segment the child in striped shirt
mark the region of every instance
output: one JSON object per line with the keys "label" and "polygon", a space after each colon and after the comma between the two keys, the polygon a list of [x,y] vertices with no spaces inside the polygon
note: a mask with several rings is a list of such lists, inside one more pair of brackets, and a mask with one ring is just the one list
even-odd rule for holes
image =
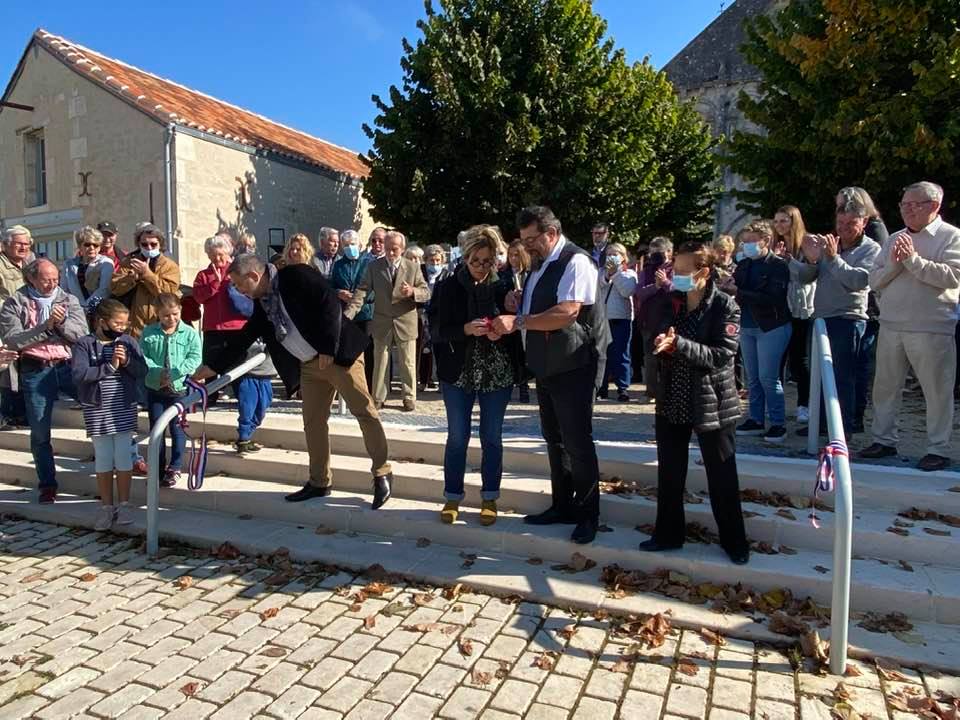
{"label": "child in striped shirt", "polygon": [[[83,413],[86,430],[94,444],[96,476],[101,505],[95,524],[95,530],[108,530],[114,522],[123,525],[132,523],[129,506],[132,471],[131,442],[137,427],[138,386],[142,383],[147,371],[144,359],[136,340],[126,333],[129,323],[129,311],[121,302],[107,298],[98,305],[93,318],[93,333],[82,338],[73,346],[72,374]],[[114,476],[116,476],[116,497],[114,493]]]}

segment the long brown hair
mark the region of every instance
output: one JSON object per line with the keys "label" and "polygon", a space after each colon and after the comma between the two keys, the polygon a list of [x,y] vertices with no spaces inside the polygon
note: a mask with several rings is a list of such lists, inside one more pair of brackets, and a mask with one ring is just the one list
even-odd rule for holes
{"label": "long brown hair", "polygon": [[786,214],[791,220],[791,229],[788,237],[781,237],[777,232],[774,225],[774,237],[773,246],[769,249],[775,253],[776,247],[780,241],[784,242],[787,251],[791,257],[799,257],[803,238],[806,233],[805,224],[799,209],[795,206],[789,205],[784,205],[777,209],[775,214]]}

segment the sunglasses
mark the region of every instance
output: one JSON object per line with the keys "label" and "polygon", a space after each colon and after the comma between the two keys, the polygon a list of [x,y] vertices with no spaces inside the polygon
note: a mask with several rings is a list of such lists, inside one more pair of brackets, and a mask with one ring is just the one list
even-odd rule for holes
{"label": "sunglasses", "polygon": [[86,242],[82,244],[82,247],[87,248],[97,248],[101,247],[101,243]]}

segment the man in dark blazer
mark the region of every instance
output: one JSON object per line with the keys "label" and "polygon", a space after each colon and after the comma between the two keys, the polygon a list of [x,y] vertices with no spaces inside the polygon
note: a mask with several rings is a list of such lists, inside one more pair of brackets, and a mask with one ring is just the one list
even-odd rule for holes
{"label": "man in dark blazer", "polygon": [[407,241],[401,232],[389,231],[384,242],[384,256],[369,263],[365,274],[345,311],[346,318],[352,319],[362,306],[367,292],[375,292],[374,313],[370,326],[374,347],[373,395],[377,408],[381,408],[389,390],[388,374],[390,351],[393,345],[397,346],[400,358],[399,366],[404,411],[415,410],[416,392],[416,342],[418,334],[417,305],[429,301],[430,291],[418,262],[403,257]]}
{"label": "man in dark blazer", "polygon": [[331,494],[332,480],[328,420],[335,393],[339,393],[358,422],[372,465],[374,498],[373,509],[381,507],[391,495],[392,474],[386,437],[376,409],[366,387],[363,352],[368,338],[355,324],[344,319],[337,294],[319,272],[307,265],[291,265],[279,270],[252,254],[243,254],[234,259],[229,271],[231,281],[238,291],[256,301],[253,314],[242,330],[233,333],[226,351],[218,358],[216,367],[199,369],[198,377],[208,377],[242,362],[250,345],[259,338],[263,339],[289,396],[299,389],[302,395],[304,428],[310,461],[310,479],[301,490],[285,497],[288,501],[297,502]]}

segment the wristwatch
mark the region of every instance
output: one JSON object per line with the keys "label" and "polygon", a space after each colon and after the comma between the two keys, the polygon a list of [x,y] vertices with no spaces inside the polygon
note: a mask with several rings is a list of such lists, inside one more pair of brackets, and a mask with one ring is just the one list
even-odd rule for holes
{"label": "wristwatch", "polygon": [[527,316],[519,313],[516,317],[515,324],[516,328],[522,331],[525,331],[526,320]]}

